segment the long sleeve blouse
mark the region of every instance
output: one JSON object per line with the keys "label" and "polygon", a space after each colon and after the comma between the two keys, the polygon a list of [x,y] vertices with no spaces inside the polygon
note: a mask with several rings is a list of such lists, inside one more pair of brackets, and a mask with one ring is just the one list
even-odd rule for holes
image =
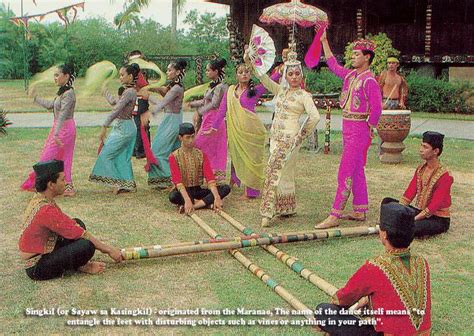
{"label": "long sleeve blouse", "polygon": [[155,105],[150,109],[150,110],[153,115],[156,115],[160,110],[164,109],[164,113],[180,113],[182,106],[184,94],[184,89],[182,86],[175,84],[172,88],[168,90],[163,99],[159,100],[154,97],[150,96],[148,101]]}
{"label": "long sleeve blouse", "polygon": [[107,127],[116,119],[131,119],[134,108],[136,103],[137,95],[135,88],[127,88],[122,94],[118,100],[118,102],[115,98],[111,101],[116,101],[113,111],[109,115],[105,121],[103,125]]}
{"label": "long sleeve blouse", "polygon": [[194,108],[198,108],[198,112],[201,116],[209,112],[209,111],[218,109],[220,105],[222,99],[225,95],[229,86],[225,83],[221,83],[213,88],[209,88],[206,92],[203,99],[191,102],[190,106]]}
{"label": "long sleeve blouse", "polygon": [[61,128],[66,120],[74,118],[74,112],[75,108],[76,100],[74,89],[71,88],[55,98],[54,100],[48,100],[43,98],[37,97],[33,98],[35,102],[46,109],[53,110],[55,123],[54,134],[56,137],[61,129]]}

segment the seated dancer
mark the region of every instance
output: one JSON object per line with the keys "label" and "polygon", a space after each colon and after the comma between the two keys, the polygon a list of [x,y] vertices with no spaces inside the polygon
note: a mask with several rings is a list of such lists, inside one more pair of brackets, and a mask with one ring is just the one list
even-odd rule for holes
{"label": "seated dancer", "polygon": [[[179,139],[181,143],[181,147],[169,156],[169,161],[172,181],[176,188],[170,193],[169,198],[170,202],[184,207],[180,207],[187,215],[197,209],[213,205],[214,209],[221,209],[223,205],[222,199],[230,193],[230,186],[223,184],[216,187],[216,181],[206,154],[194,147],[195,131],[193,124],[189,123],[182,123],[179,127]],[[202,188],[203,182],[204,177],[207,183],[208,188]]]}
{"label": "seated dancer", "polygon": [[[333,297],[334,304],[323,303],[317,306],[315,317],[320,328],[331,335],[429,335],[431,327],[431,300],[429,267],[427,262],[423,257],[411,254],[409,247],[414,237],[414,211],[408,207],[395,203],[381,205],[379,237],[385,249],[385,253],[373,259],[367,260],[352,276],[344,287],[337,291]],[[347,308],[357,303],[356,310],[370,304],[364,309],[382,312],[372,317],[378,322],[374,325],[358,325],[364,321],[353,315],[347,314]],[[329,325],[330,319],[334,325]]]}
{"label": "seated dancer", "polygon": [[[453,178],[448,170],[439,161],[439,157],[443,150],[443,143],[444,135],[437,132],[426,131],[423,135],[423,137],[419,152],[421,157],[425,162],[417,167],[414,176],[399,203],[405,205],[409,205],[416,197],[415,206],[410,206],[416,212],[415,221],[415,237],[430,236],[446,232],[449,228],[450,224],[451,187],[453,183]],[[386,198],[381,202],[384,204],[398,201],[392,198]]]}
{"label": "seated dancer", "polygon": [[[114,106],[113,112],[109,115],[101,129],[99,139],[104,145],[89,177],[89,181],[115,188],[113,193],[117,194],[136,190],[136,185],[133,173],[131,159],[135,145],[137,129],[132,117],[132,113],[135,106],[136,98],[136,92],[135,85],[140,69],[138,65],[134,63],[132,64],[123,66],[120,70],[120,81],[126,88],[118,100],[114,97],[105,89],[104,94],[109,103]],[[105,139],[108,126],[116,119],[117,119],[109,136]]]}
{"label": "seated dancer", "polygon": [[[342,115],[343,121],[342,125],[343,147],[337,180],[338,184],[334,201],[330,214],[324,221],[315,226],[316,229],[323,229],[338,226],[340,219],[345,219],[362,221],[366,220],[366,214],[368,210],[368,195],[365,171],[367,155],[374,133],[374,129],[377,125],[382,111],[382,99],[380,89],[374,77],[370,71],[370,66],[375,56],[374,50],[375,46],[373,42],[368,40],[355,40],[352,55],[352,62],[353,70],[340,66],[331,51],[325,31],[320,38],[330,70],[343,80],[343,84],[340,102],[340,107],[344,110]],[[344,217],[343,212],[351,192],[353,193],[353,211]]]}
{"label": "seated dancer", "polygon": [[72,219],[62,212],[54,199],[64,193],[65,189],[64,161],[53,160],[39,163],[33,166],[36,176],[35,186],[38,193],[31,200],[25,212],[24,230],[19,240],[20,257],[25,261],[27,275],[34,280],[46,280],[62,276],[66,270],[78,270],[85,273],[93,274],[100,273],[105,270],[105,263],[101,262],[90,261],[96,249],[109,255],[116,263],[123,260],[119,249],[105,244],[93,236],[87,231],[83,222],[78,219]]}

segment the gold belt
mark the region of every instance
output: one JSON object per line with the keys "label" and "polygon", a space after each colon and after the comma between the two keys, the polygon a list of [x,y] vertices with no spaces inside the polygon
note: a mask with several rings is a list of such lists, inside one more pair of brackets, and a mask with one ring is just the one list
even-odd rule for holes
{"label": "gold belt", "polygon": [[343,110],[343,114],[342,115],[343,119],[355,121],[366,121],[369,114],[367,113],[365,113],[349,112]]}

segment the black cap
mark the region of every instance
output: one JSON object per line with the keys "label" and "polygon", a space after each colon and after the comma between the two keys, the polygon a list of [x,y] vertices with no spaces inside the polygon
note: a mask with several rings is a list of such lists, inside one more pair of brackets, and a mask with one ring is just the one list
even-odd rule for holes
{"label": "black cap", "polygon": [[431,145],[432,148],[434,149],[438,148],[440,152],[440,155],[443,149],[443,145],[444,135],[440,133],[432,131],[427,131],[423,133],[423,137],[422,141]]}
{"label": "black cap", "polygon": [[40,162],[34,165],[33,168],[35,172],[38,179],[44,178],[52,175],[56,173],[63,172],[64,170],[64,162],[59,160],[51,160],[44,162]]}
{"label": "black cap", "polygon": [[183,136],[184,135],[191,135],[195,133],[195,129],[192,123],[185,122],[185,123],[180,124],[179,129],[179,135]]}
{"label": "black cap", "polygon": [[380,214],[380,229],[387,232],[389,242],[396,248],[404,248],[410,245],[414,237],[414,232],[415,228],[414,223],[415,211],[411,208],[395,202],[384,204],[381,205]]}

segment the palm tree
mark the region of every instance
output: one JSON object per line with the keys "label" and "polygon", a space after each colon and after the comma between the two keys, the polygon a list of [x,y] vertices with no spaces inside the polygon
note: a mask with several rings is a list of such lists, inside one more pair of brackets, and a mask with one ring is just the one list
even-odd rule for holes
{"label": "palm tree", "polygon": [[[149,6],[152,0],[125,0],[124,7],[124,11],[116,16],[114,20],[116,25],[120,27],[125,23],[129,21],[137,20],[137,14],[143,9]],[[175,40],[176,39],[177,25],[177,20],[178,14],[180,14],[187,0],[172,0],[172,16],[171,29],[172,39]]]}

